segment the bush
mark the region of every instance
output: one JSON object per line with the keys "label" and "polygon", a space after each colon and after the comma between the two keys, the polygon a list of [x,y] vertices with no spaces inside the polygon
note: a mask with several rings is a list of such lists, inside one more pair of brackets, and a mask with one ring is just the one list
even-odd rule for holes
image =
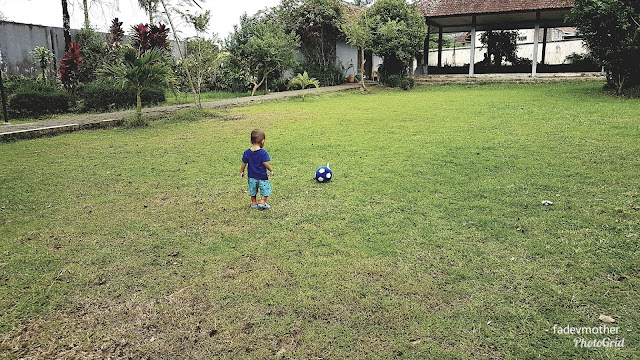
{"label": "bush", "polygon": [[[81,102],[81,111],[103,111],[128,108],[136,106],[136,91],[132,88],[123,88],[118,84],[112,81],[104,80],[99,80],[83,85],[79,90],[79,98]],[[149,89],[142,92],[141,96],[143,105],[157,104],[166,101],[164,89]]]}
{"label": "bush", "polygon": [[70,96],[64,91],[49,87],[43,85],[43,89],[34,89],[27,86],[19,89],[12,95],[8,98],[8,110],[9,116],[13,118],[28,117],[36,117],[41,115],[66,112],[69,110]]}
{"label": "bush", "polygon": [[390,87],[401,88],[404,90],[408,90],[414,87],[415,83],[414,79],[410,77],[406,77],[398,75],[391,75],[381,79],[382,83]]}
{"label": "bush", "polygon": [[336,65],[330,65],[327,69],[323,69],[316,66],[308,62],[301,62],[291,70],[294,74],[298,73],[302,73],[305,71],[307,71],[310,77],[316,78],[322,86],[328,86],[339,85],[344,83],[344,73],[342,68]]}

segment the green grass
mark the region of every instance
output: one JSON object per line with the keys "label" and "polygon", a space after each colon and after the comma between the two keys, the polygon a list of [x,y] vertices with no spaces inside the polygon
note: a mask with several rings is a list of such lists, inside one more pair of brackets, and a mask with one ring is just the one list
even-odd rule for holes
{"label": "green grass", "polygon": [[[0,353],[4,357],[88,357],[264,359],[269,358],[314,359],[503,359],[634,359],[639,357],[640,211],[640,101],[603,96],[598,83],[419,87],[411,92],[375,90],[372,94],[338,93],[249,106],[210,113],[189,113],[153,122],[147,128],[86,131],[53,137],[0,144]],[[238,176],[241,154],[249,145],[249,132],[256,127],[264,128],[275,174],[269,211],[250,210],[246,182]],[[626,342],[623,349],[574,348],[573,336],[553,334],[553,326],[595,327],[600,313],[614,317]],[[329,162],[335,176],[332,182],[320,185],[312,180],[314,169]],[[554,206],[541,206],[543,199],[554,201]]]}

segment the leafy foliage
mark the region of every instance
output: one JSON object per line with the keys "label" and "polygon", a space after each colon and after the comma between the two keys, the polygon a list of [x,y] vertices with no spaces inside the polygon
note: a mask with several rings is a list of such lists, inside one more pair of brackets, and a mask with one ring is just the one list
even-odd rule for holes
{"label": "leafy foliage", "polygon": [[13,118],[28,117],[34,117],[48,114],[68,112],[69,107],[70,97],[67,93],[56,86],[47,84],[39,83],[27,78],[23,78],[14,83],[18,86],[14,90],[9,83],[9,93],[12,93],[8,98],[8,110],[9,116]]}
{"label": "leafy foliage", "polygon": [[178,80],[178,85],[181,90],[188,90],[188,84],[184,73],[183,62],[190,70],[194,77],[196,87],[201,90],[210,90],[221,89],[224,83],[223,74],[223,65],[225,57],[214,40],[208,40],[201,38],[196,38],[186,42],[187,55],[184,59],[178,60],[177,65],[174,69]]}
{"label": "leafy foliage", "polygon": [[[78,90],[78,95],[81,111],[109,111],[134,107],[136,106],[136,89],[129,86],[122,87],[121,84],[111,79],[99,79],[90,83],[82,85]],[[141,92],[141,101],[142,105],[160,104],[166,100],[164,89],[160,88],[151,87]]]}
{"label": "leafy foliage", "polygon": [[253,85],[252,96],[256,91],[263,83],[268,82],[268,77],[275,73],[292,67],[295,63],[296,51],[299,45],[299,37],[293,33],[287,33],[281,24],[270,18],[263,13],[259,13],[251,18],[245,14],[241,17],[239,25],[234,25],[234,30],[226,40],[226,47],[230,54],[230,59],[235,67],[247,69],[248,80]]}
{"label": "leafy foliage", "polygon": [[47,74],[51,71],[50,67],[55,60],[54,55],[52,51],[44,47],[37,47],[30,51],[30,55],[33,61],[40,67],[41,71],[41,78],[44,83],[48,83],[48,79]]}
{"label": "leafy foliage", "polygon": [[[336,57],[336,42],[344,37],[341,32],[343,21],[343,6],[340,0],[284,0],[275,11],[277,17],[284,25],[287,31],[297,34],[300,39],[300,51],[310,71],[321,76],[325,73],[330,74],[330,69],[335,65]],[[333,85],[333,79],[321,77],[320,80],[327,85]]]}
{"label": "leafy foliage", "polygon": [[518,31],[507,31],[503,30],[501,31],[487,31],[482,34],[480,38],[481,43],[487,47],[487,55],[486,62],[490,65],[497,67],[501,66],[503,61],[507,61],[513,63],[517,63],[519,59],[516,54],[517,52],[517,47]]}
{"label": "leafy foliage", "polygon": [[592,55],[598,62],[602,64],[607,72],[608,83],[616,88],[617,95],[621,94],[624,88],[640,84],[640,68],[637,63],[640,56],[640,8],[637,1],[597,0],[576,0],[570,18],[575,23]]}
{"label": "leafy foliage", "polygon": [[122,88],[129,86],[136,90],[137,105],[136,108],[138,118],[141,118],[141,111],[142,107],[141,96],[142,91],[153,87],[164,88],[170,86],[172,79],[170,75],[171,71],[165,60],[166,53],[159,49],[153,48],[139,55],[134,50],[130,50],[125,54],[124,61],[124,66],[114,65],[106,65],[100,72],[101,76],[113,78],[120,83]]}
{"label": "leafy foliage", "polygon": [[418,53],[422,46],[427,33],[427,28],[423,18],[414,5],[407,4],[405,0],[378,0],[367,10],[368,24],[371,33],[376,35],[372,38],[371,50],[384,58],[384,71],[389,75],[408,75],[408,67],[410,59]]}
{"label": "leafy foliage", "polygon": [[139,53],[143,53],[151,49],[169,50],[169,43],[167,39],[169,30],[164,24],[155,25],[155,24],[139,24],[135,26],[132,26],[132,45],[137,49]]}
{"label": "leafy foliage", "polygon": [[79,81],[79,71],[83,63],[83,59],[80,51],[81,45],[76,42],[72,42],[66,52],[59,65],[58,74],[58,79],[60,80],[67,90],[73,93]]}
{"label": "leafy foliage", "polygon": [[78,70],[78,82],[86,83],[95,80],[97,77],[96,71],[106,62],[109,49],[104,36],[95,32],[95,31],[89,28],[79,30],[76,36],[76,40],[80,44],[82,48],[81,52],[83,60],[82,65]]}
{"label": "leafy foliage", "polygon": [[112,20],[112,23],[109,30],[109,32],[108,39],[110,44],[121,44],[124,38],[124,31],[122,28],[123,22],[119,21],[117,17]]}
{"label": "leafy foliage", "polygon": [[295,87],[301,89],[305,89],[311,86],[314,86],[319,89],[320,83],[318,80],[314,78],[309,76],[306,71],[302,74],[299,73],[289,81],[288,88]]}

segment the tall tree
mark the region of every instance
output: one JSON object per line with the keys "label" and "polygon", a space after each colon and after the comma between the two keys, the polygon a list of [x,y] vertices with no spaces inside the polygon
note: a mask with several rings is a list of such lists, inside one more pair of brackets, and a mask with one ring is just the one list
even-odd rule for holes
{"label": "tall tree", "polygon": [[157,11],[159,0],[138,0],[138,5],[148,14],[149,18],[149,24],[152,24],[154,21],[154,15]]}
{"label": "tall tree", "polygon": [[311,75],[317,77],[326,85],[331,83],[332,71],[336,65],[336,42],[342,39],[341,28],[343,21],[343,2],[339,0],[283,0],[280,5],[274,11],[279,20],[283,23],[287,32],[292,32],[300,36],[300,51],[304,58],[305,66]]}
{"label": "tall tree", "polygon": [[61,0],[62,9],[63,13],[63,26],[65,45],[65,49],[66,51],[71,43],[70,18],[70,17],[68,9],[68,1],[66,0]]}
{"label": "tall tree", "polygon": [[[170,0],[159,0],[163,8],[168,21],[172,30],[176,46],[180,54],[181,59],[184,59],[186,56],[186,51],[183,51],[183,48],[181,44],[177,29],[175,26],[171,16],[173,12],[176,12],[175,8],[170,6],[171,5]],[[190,72],[186,62],[183,61],[183,67],[187,76],[188,81],[193,97],[195,103],[197,103],[197,95]],[[191,6],[196,6],[200,9],[199,0],[180,0],[180,5]]]}
{"label": "tall tree", "polygon": [[364,81],[365,49],[370,48],[372,44],[373,35],[370,31],[370,25],[368,22],[368,18],[366,15],[366,11],[354,11],[347,19],[343,25],[342,30],[346,37],[348,44],[358,47],[359,65],[358,71],[360,74],[360,85],[362,91],[367,91]]}
{"label": "tall tree", "polygon": [[370,19],[370,32],[376,34],[372,40],[372,50],[384,58],[383,69],[381,73],[382,80],[389,75],[407,75],[411,58],[417,54],[422,46],[427,33],[427,29],[424,19],[414,5],[410,5],[404,0],[377,0],[367,11],[367,15]]}
{"label": "tall tree", "polygon": [[252,97],[263,83],[268,90],[267,81],[268,77],[275,72],[285,70],[293,66],[299,45],[299,37],[293,33],[287,33],[281,24],[259,12],[256,16],[250,17],[245,14],[240,18],[240,25],[234,25],[234,30],[226,40],[226,47],[231,55],[231,59],[237,67],[245,69],[249,72],[249,81],[253,84]]}
{"label": "tall tree", "polygon": [[571,15],[571,19],[578,29],[585,43],[591,54],[598,62],[602,64],[607,72],[608,83],[615,87],[617,94],[620,95],[625,87],[636,85],[640,82],[640,66],[638,66],[638,58],[640,58],[640,8],[637,1],[599,0],[576,0]]}

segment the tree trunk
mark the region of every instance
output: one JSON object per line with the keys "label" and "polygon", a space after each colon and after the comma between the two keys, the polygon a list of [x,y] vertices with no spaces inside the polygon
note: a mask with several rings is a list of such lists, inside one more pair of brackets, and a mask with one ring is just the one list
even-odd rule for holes
{"label": "tree trunk", "polygon": [[0,97],[2,105],[3,116],[5,124],[6,123],[8,123],[7,108],[7,100],[5,92],[5,90],[2,78],[2,67],[0,63]]}
{"label": "tree trunk", "polygon": [[68,50],[69,46],[71,43],[70,18],[68,10],[67,1],[68,0],[61,0],[63,15],[63,27],[64,33],[65,47],[65,51]]}
{"label": "tree trunk", "polygon": [[88,1],[89,0],[83,0],[83,8],[84,12],[85,24],[84,25],[86,30],[88,30],[90,26],[89,16]]}
{"label": "tree trunk", "polygon": [[[181,57],[183,59],[187,56],[183,53],[179,38],[177,34],[176,29],[173,24],[170,14],[166,5],[166,0],[160,0],[163,7],[171,28],[174,35],[175,42]],[[183,61],[183,66],[185,70],[187,76],[190,89],[193,95],[193,100],[197,105],[197,97],[195,89],[191,75],[187,65],[185,61]]]}
{"label": "tree trunk", "polygon": [[136,111],[137,119],[140,120],[142,116],[141,110],[142,111],[141,97],[141,93],[142,89],[138,89],[137,92],[137,104]]}
{"label": "tree trunk", "polygon": [[360,78],[361,91],[367,91],[367,89],[364,82],[364,73],[365,55],[364,57],[365,52],[363,47],[359,47],[360,64],[359,68]]}

